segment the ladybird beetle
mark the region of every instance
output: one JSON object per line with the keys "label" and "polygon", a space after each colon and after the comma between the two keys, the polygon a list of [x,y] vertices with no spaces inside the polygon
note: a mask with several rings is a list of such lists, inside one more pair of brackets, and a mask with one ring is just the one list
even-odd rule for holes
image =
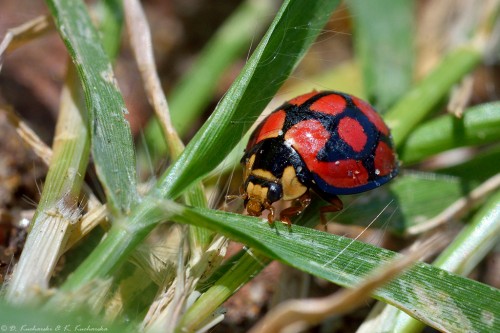
{"label": "ladybird beetle", "polygon": [[275,219],[275,210],[271,203],[281,200],[292,200],[292,206],[281,211],[279,219],[291,226],[290,218],[301,213],[310,203],[309,188],[331,204],[320,209],[321,223],[326,224],[325,213],[342,210],[343,205],[337,195],[354,194],[370,190],[382,185],[396,176],[398,172],[398,163],[389,129],[374,108],[364,101],[348,94],[334,91],[314,91],[295,98],[285,103],[274,111],[261,122],[251,135],[241,162],[244,167],[244,184],[242,188],[242,195],[247,213],[252,216],[260,216],[263,210],[269,210],[268,221],[272,224]]}

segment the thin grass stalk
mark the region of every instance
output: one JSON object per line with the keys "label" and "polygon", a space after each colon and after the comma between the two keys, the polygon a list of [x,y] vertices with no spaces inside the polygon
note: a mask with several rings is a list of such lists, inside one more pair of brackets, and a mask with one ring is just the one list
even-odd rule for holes
{"label": "thin grass stalk", "polygon": [[[183,152],[184,146],[171,122],[167,100],[163,92],[160,80],[157,73],[152,47],[151,34],[146,17],[139,2],[135,0],[125,0],[125,16],[132,47],[139,70],[145,86],[146,93],[162,128],[171,158],[175,159]],[[213,235],[212,231],[194,226],[185,226],[184,228],[189,230],[190,259],[188,265],[182,270],[183,274],[176,278],[177,283],[166,279],[157,298],[150,310],[151,315],[146,316],[152,320],[144,324],[150,327],[164,327],[168,329],[168,325],[175,325],[175,318],[179,313],[178,309],[183,308],[187,296],[193,292],[197,282],[204,270],[200,269],[193,271],[190,268],[208,262],[203,256],[209,245]],[[185,198],[188,204],[200,207],[206,207],[207,205],[202,184],[198,182],[193,189],[185,194]],[[178,249],[179,256],[183,253],[183,241]],[[177,289],[179,284],[184,285],[184,290]],[[178,264],[184,266],[184,262]]]}
{"label": "thin grass stalk", "polygon": [[[163,92],[161,83],[157,73],[152,46],[151,34],[147,20],[143,10],[139,2],[135,0],[125,0],[125,12],[127,28],[129,34],[134,55],[144,83],[146,93],[159,121],[161,127],[172,159],[177,159],[184,149],[184,145],[171,121],[169,106],[166,97]],[[190,238],[192,241],[192,250],[196,251],[198,257],[208,247],[213,234],[205,229],[199,229],[195,227],[190,227]],[[186,194],[186,201],[191,205],[199,207],[206,207],[207,203],[202,184],[197,184],[193,189]]]}

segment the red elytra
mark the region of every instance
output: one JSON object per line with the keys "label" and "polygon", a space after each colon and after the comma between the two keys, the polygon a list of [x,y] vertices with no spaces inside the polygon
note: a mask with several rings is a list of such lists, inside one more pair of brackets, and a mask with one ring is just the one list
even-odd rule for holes
{"label": "red elytra", "polygon": [[346,100],[340,95],[335,94],[331,94],[319,99],[313,103],[310,107],[311,110],[328,114],[335,115],[339,114],[343,112],[346,106]]}
{"label": "red elytra", "polygon": [[267,121],[261,123],[260,128],[256,129],[255,141],[251,145],[256,144],[265,139],[279,136],[279,131],[281,131],[283,127],[286,115],[285,111],[281,110],[276,111],[278,112],[273,112],[267,119]]}
{"label": "red elytra", "polygon": [[365,146],[368,139],[365,133],[363,128],[357,120],[349,117],[345,117],[339,120],[338,127],[338,131],[340,138],[344,141],[355,151],[359,153],[363,150]]}
{"label": "red elytra", "polygon": [[281,211],[279,219],[289,223],[291,217],[300,213],[310,203],[309,190],[311,189],[332,205],[321,208],[321,218],[324,223],[324,213],[342,209],[342,203],[336,195],[354,194],[370,190],[386,183],[398,174],[398,163],[389,129],[376,111],[366,102],[356,97],[343,93],[332,91],[314,92],[297,97],[285,103],[264,119],[254,131],[246,148],[242,161],[245,167],[245,181],[243,188],[246,209],[250,215],[259,216],[263,210],[269,210],[269,223],[275,220],[275,213],[272,203],[281,199],[293,200],[292,206]]}

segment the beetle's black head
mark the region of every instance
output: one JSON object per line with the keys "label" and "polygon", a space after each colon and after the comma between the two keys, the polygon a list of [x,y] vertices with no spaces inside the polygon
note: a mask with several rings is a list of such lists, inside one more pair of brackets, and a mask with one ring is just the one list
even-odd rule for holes
{"label": "beetle's black head", "polygon": [[254,216],[260,216],[261,212],[266,209],[274,202],[280,200],[283,194],[281,185],[273,181],[270,181],[250,174],[245,183],[246,198],[244,202],[245,207],[249,215]]}

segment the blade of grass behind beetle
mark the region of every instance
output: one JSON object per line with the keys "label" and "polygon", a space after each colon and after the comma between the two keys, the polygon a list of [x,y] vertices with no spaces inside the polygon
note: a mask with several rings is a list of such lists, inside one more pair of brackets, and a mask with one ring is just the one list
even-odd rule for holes
{"label": "blade of grass behind beetle", "polygon": [[398,1],[386,0],[378,1],[348,0],[347,4],[353,16],[354,23],[356,54],[362,67],[365,87],[368,99],[376,108],[379,112],[383,113],[411,87],[413,79],[414,42],[413,37],[414,33],[414,1],[410,0]]}
{"label": "blade of grass behind beetle", "polygon": [[462,118],[457,118],[452,115],[444,115],[426,122],[414,130],[400,148],[399,158],[406,163],[415,163],[433,155],[444,151],[464,146],[486,144],[500,141],[500,103],[494,102],[472,107],[466,110]]}
{"label": "blade of grass behind beetle", "polygon": [[402,97],[396,104],[387,111],[384,118],[391,130],[397,148],[402,145],[407,137],[412,131],[434,108],[449,92],[452,86],[479,64],[482,58],[481,52],[476,48],[472,46],[467,46],[455,50],[442,59],[439,65],[428,75],[411,90]]}

